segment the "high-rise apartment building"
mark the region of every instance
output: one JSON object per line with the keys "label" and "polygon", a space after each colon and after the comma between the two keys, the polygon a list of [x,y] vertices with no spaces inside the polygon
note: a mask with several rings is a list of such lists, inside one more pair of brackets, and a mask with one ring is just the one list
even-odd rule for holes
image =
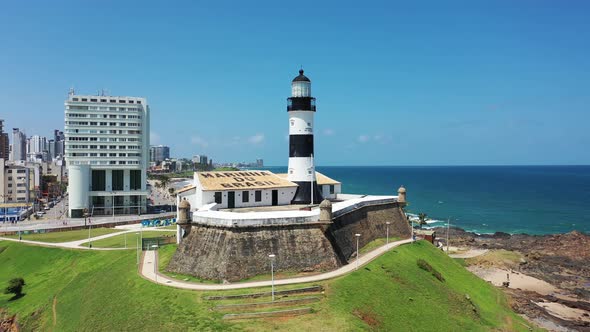
{"label": "high-rise apartment building", "polygon": [[74,217],[83,217],[85,208],[92,215],[134,214],[146,212],[147,194],[146,186],[149,151],[149,107],[145,98],[131,97],[97,96],[77,95],[71,91],[65,103],[65,158],[67,163],[69,178],[69,216]]}
{"label": "high-rise apartment building", "polygon": [[154,162],[154,163],[158,164],[165,160],[170,158],[170,148],[167,146],[161,145],[157,145],[159,146],[152,146],[150,149],[150,162]]}
{"label": "high-rise apartment building", "polygon": [[22,161],[26,160],[26,154],[27,152],[26,147],[27,141],[25,133],[21,132],[18,128],[13,128],[12,137],[12,147],[11,156],[12,156],[11,160],[16,161]]}
{"label": "high-rise apartment building", "polygon": [[4,120],[0,120],[0,159],[3,159],[8,160],[9,158],[9,140],[8,133],[4,133]]}

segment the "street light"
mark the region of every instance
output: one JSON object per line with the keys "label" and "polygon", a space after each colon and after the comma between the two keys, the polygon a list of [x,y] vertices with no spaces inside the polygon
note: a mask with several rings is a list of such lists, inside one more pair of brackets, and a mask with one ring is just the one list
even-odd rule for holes
{"label": "street light", "polygon": [[356,266],[355,270],[358,270],[359,262],[359,239],[361,235],[362,234],[357,233],[356,235],[355,233],[356,239]]}
{"label": "street light", "polygon": [[[158,275],[157,266],[157,253],[154,253],[154,266],[155,280],[157,284],[158,282],[158,278],[157,280]],[[157,251],[158,245],[155,244],[150,247]]]}
{"label": "street light", "polygon": [[415,241],[414,228],[414,224],[413,226],[414,222],[413,219],[410,219],[411,225],[411,235],[412,243],[416,242]]}
{"label": "street light", "polygon": [[89,222],[88,226],[89,226],[88,236],[89,248],[92,248],[92,244],[90,239],[91,237],[91,225]]}
{"label": "street light", "polygon": [[139,252],[139,232],[137,232],[135,233],[136,237],[136,247],[137,261],[137,265],[139,265],[139,261],[140,257]]}
{"label": "street light", "polygon": [[390,222],[386,222],[386,244],[388,247],[389,239],[389,225],[392,223]]}
{"label": "street light", "polygon": [[275,256],[274,254],[270,254],[269,256],[271,263],[271,291],[272,301],[273,303],[275,299],[274,286],[274,262]]}

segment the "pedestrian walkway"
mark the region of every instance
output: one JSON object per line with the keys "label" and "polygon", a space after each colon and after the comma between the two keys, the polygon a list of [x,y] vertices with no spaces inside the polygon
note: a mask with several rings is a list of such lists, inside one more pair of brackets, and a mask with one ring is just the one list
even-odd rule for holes
{"label": "pedestrian walkway", "polygon": [[[229,284],[209,284],[185,282],[173,279],[165,275],[156,272],[157,267],[157,251],[146,251],[143,256],[140,268],[140,273],[144,278],[156,283],[167,286],[184,289],[195,290],[225,290],[249,288],[271,286],[272,282],[270,280],[253,282],[244,282]],[[285,285],[314,282],[330,279],[348,274],[352,272],[356,269],[356,261],[352,262],[333,271],[315,275],[275,280],[273,285]],[[393,242],[380,247],[359,257],[359,268],[388,251],[403,244],[411,243],[413,239],[408,239]]]}

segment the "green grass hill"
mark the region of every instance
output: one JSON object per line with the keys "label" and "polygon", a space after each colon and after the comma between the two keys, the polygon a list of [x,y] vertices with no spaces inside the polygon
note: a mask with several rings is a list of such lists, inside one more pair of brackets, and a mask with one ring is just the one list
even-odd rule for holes
{"label": "green grass hill", "polygon": [[[325,289],[322,300],[313,305],[313,314],[286,318],[227,321],[221,319],[223,313],[211,310],[217,303],[202,299],[207,295],[268,291],[269,287],[262,289],[236,290],[229,292],[196,292],[155,285],[137,275],[135,251],[119,251],[95,252],[38,247],[5,241],[0,243],[0,286],[3,290],[10,278],[23,277],[26,282],[23,298],[10,301],[11,295],[0,294],[0,307],[18,315],[18,320],[24,331],[227,331],[238,330],[261,331],[270,330],[297,331],[301,330],[344,331],[374,330],[385,331],[452,331],[527,330],[524,320],[511,311],[502,292],[476,277],[428,243],[422,242],[397,248],[350,275],[320,283]],[[421,269],[416,263],[420,257],[443,276],[444,281],[435,278],[432,272]],[[277,289],[302,287],[301,284]]]}

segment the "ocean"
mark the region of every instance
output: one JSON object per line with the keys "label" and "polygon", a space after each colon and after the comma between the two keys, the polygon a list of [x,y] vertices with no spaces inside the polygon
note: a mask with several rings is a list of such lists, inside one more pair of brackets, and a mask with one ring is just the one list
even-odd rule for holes
{"label": "ocean", "polygon": [[[565,233],[576,230],[590,234],[590,166],[460,166],[404,167],[400,166],[374,167],[324,167],[316,166],[316,170],[342,183],[342,193],[359,194],[397,195],[397,190],[401,184],[407,188],[408,211],[415,214],[423,212],[430,218],[429,227],[444,226],[449,218],[452,225],[480,234],[497,232],[537,234]],[[267,167],[266,169],[276,172],[286,172],[288,167]]]}

